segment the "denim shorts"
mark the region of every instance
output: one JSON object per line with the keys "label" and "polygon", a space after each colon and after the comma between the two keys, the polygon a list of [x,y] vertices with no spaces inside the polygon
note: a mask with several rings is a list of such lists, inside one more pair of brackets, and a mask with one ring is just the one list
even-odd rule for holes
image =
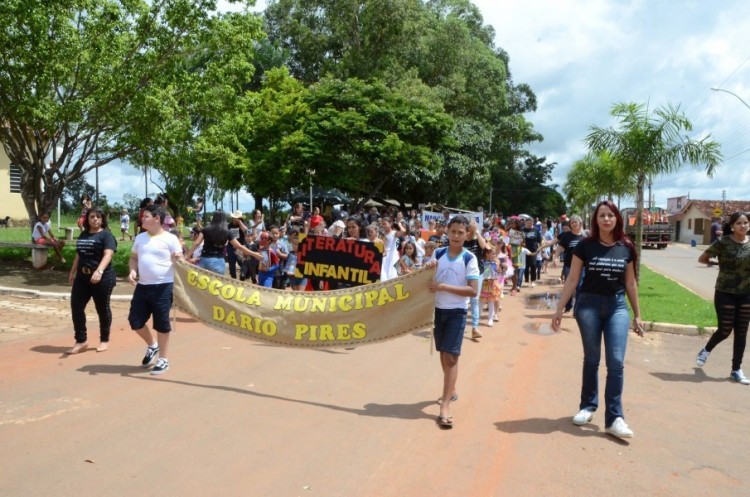
{"label": "denim shorts", "polygon": [[220,275],[224,275],[226,270],[226,263],[223,257],[201,257],[198,263],[199,267]]}
{"label": "denim shorts", "polygon": [[435,308],[434,321],[434,334],[436,350],[452,354],[457,356],[461,354],[461,350],[467,318],[467,309],[443,309]]}
{"label": "denim shorts", "polygon": [[153,316],[153,328],[158,332],[166,333],[171,331],[170,314],[173,292],[173,283],[164,283],[162,284],[146,285],[140,284],[136,285],[131,302],[128,320],[132,330],[138,330],[145,327],[150,317]]}
{"label": "denim shorts", "polygon": [[294,276],[290,276],[290,283],[292,286],[299,287],[303,287],[303,290],[307,285],[307,279],[306,277],[300,278],[298,278]]}

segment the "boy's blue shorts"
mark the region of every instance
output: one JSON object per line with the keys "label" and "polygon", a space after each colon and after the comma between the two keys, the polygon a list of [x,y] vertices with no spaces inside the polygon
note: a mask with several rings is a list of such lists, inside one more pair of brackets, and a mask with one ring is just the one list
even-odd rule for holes
{"label": "boy's blue shorts", "polygon": [[436,350],[452,354],[457,356],[461,354],[461,350],[467,318],[467,309],[443,309],[435,308],[434,321],[434,333]]}

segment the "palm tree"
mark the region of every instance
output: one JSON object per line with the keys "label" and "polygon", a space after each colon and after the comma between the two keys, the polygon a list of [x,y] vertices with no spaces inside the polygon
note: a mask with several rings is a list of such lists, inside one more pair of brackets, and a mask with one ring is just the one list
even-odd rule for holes
{"label": "palm tree", "polygon": [[620,120],[618,128],[602,128],[591,125],[589,134],[585,140],[590,151],[597,154],[607,150],[614,160],[619,163],[625,173],[635,179],[636,187],[636,248],[640,260],[642,228],[642,216],[644,204],[644,189],[647,179],[674,172],[687,164],[697,165],[704,164],[707,176],[711,177],[722,159],[719,143],[711,140],[709,135],[697,140],[692,139],[685,134],[692,131],[692,124],[683,112],[669,104],[657,109],[651,115],[646,105],[631,103],[619,103],[612,108],[611,115]]}
{"label": "palm tree", "polygon": [[566,177],[566,182],[562,189],[571,204],[572,211],[584,214],[589,210],[590,206],[600,199],[605,197],[611,199],[615,196],[619,197],[632,195],[635,190],[635,180],[632,176],[625,174],[623,169],[607,150],[598,154],[589,152],[581,159],[574,162]]}

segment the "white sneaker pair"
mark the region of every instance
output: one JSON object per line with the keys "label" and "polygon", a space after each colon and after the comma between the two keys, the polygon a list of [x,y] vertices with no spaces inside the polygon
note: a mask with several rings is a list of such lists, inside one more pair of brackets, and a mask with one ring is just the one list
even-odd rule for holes
{"label": "white sneaker pair", "polygon": [[[605,428],[605,432],[619,438],[632,438],[635,433],[631,430],[622,417],[616,417],[611,426]],[[572,418],[572,422],[576,425],[581,426],[590,422],[593,418],[594,412],[584,409],[580,411]]]}

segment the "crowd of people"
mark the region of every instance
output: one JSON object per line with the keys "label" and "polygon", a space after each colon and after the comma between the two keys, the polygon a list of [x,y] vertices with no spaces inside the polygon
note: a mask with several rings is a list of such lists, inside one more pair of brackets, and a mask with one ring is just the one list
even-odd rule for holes
{"label": "crowd of people", "polygon": [[[423,217],[416,209],[405,213],[394,207],[361,209],[351,215],[334,208],[323,214],[316,205],[311,212],[297,203],[283,222],[267,224],[261,209],[246,217],[243,212],[214,212],[208,225],[202,225],[203,213],[196,210],[191,242],[184,242],[168,209],[168,200],[162,196],[143,200],[135,223],[137,230],[130,256],[128,280],[136,286],[128,318],[131,327],[144,341],[147,349],[141,363],[155,375],[167,371],[174,260],[183,258],[207,270],[270,288],[312,291],[337,287],[296,273],[298,242],[302,235],[331,236],[379,245],[382,255],[382,282],[434,264],[437,275],[426,290],[435,293],[434,338],[444,376],[438,423],[442,428],[453,428],[450,404],[458,399],[456,389],[458,362],[470,314],[471,339],[481,341],[480,318],[486,308],[488,327],[501,320],[502,300],[536,284],[542,274],[562,263],[561,271],[549,278],[565,283],[550,325],[554,331],[560,330],[563,314],[573,310],[583,346],[582,382],[579,409],[571,421],[578,426],[591,422],[599,406],[598,373],[603,345],[607,373],[604,391],[604,420],[606,432],[623,439],[634,435],[624,418],[622,403],[625,352],[630,329],[643,335],[636,279],[637,251],[625,234],[623,218],[616,205],[607,200],[596,205],[588,231],[579,215],[544,221],[526,216],[505,217],[497,212],[480,221],[445,210],[442,217],[423,223]],[[750,318],[750,222],[746,213],[734,213],[709,248],[699,258],[700,263],[721,266],[716,285],[715,304],[719,328],[696,358],[697,366],[704,366],[712,350],[734,332],[734,346],[730,378],[741,384],[750,384],[741,369]],[[116,282],[112,261],[118,242],[108,228],[106,215],[98,208],[86,206],[69,279],[75,344],[67,353],[76,354],[88,349],[85,308],[93,298],[99,320],[99,352],[108,350],[112,317],[108,302]],[[42,216],[34,229],[35,240],[62,248],[49,230],[48,216]],[[125,210],[120,217],[121,240],[128,236],[129,216]],[[203,199],[198,199],[195,206],[203,207]],[[155,335],[148,326],[150,318]]]}

